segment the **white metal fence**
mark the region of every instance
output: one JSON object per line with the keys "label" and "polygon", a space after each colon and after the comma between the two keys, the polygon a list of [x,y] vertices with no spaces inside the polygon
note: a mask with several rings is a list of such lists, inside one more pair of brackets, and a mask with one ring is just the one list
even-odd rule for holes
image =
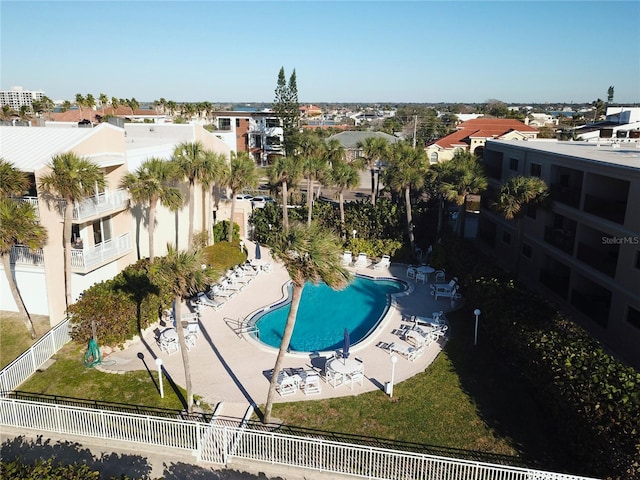
{"label": "white metal fence", "polygon": [[130,234],[126,233],[113,239],[107,240],[94,247],[81,249],[72,249],[71,254],[72,254],[71,261],[72,268],[77,271],[85,271],[96,266],[114,259],[128,252],[131,248]]}
{"label": "white metal fence", "polygon": [[70,341],[69,330],[69,320],[67,319],[55,326],[27,350],[12,362],[0,371],[0,391],[12,391],[36,371],[54,354],[65,344]]}
{"label": "white metal fence", "polygon": [[[591,480],[584,477],[498,465],[333,441],[317,438],[288,435],[256,428],[238,427],[180,419],[174,419],[81,407],[29,401],[0,395],[0,425],[41,431],[131,442],[133,451],[139,443],[161,446],[194,453],[201,462],[227,464],[235,458],[373,479],[408,480]],[[0,372],[0,391],[12,391],[32,374],[69,340],[69,319],[56,326],[24,353]]]}

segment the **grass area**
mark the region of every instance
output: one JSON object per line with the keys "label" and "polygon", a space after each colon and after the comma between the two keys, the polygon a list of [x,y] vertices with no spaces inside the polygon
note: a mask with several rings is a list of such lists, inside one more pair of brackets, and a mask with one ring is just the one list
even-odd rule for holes
{"label": "grass area", "polygon": [[17,313],[1,311],[0,314],[0,368],[3,368],[10,363],[23,352],[33,345],[34,342],[49,330],[49,317],[38,315],[31,315],[32,320],[37,336],[36,340],[31,339],[21,316]]}
{"label": "grass area", "polygon": [[[375,437],[504,455],[517,455],[529,465],[541,469],[563,471],[564,448],[556,443],[554,429],[532,399],[525,380],[508,368],[483,339],[481,329],[478,347],[473,346],[473,316],[469,308],[449,315],[451,338],[441,355],[424,372],[394,386],[394,402],[380,391],[333,399],[275,404],[272,413],[288,425],[314,429]],[[105,373],[84,367],[82,360],[85,348],[69,343],[54,357],[57,361],[45,371],[36,373],[19,388],[23,391],[174,409],[183,409],[184,390],[176,388],[178,394],[165,382],[165,399],[160,399],[156,384],[155,364],[149,359],[148,364],[151,371],[131,372],[121,375]],[[1,352],[4,360],[6,351],[4,343]]]}

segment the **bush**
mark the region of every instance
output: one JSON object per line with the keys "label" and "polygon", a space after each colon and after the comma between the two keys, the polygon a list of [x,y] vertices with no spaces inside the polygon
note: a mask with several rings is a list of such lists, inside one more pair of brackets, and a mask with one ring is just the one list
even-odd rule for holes
{"label": "bush", "polygon": [[[229,226],[229,220],[225,220],[219,222],[214,225],[213,230],[213,237],[214,243],[216,243],[228,240]],[[232,239],[235,241],[239,240],[240,236],[239,237],[240,228],[238,224],[234,223],[233,226],[233,230]]]}
{"label": "bush", "polygon": [[238,240],[231,243],[225,241],[221,241],[203,249],[203,255],[208,266],[219,272],[223,272],[240,264],[245,262],[247,258],[246,251],[240,250],[240,246]]}

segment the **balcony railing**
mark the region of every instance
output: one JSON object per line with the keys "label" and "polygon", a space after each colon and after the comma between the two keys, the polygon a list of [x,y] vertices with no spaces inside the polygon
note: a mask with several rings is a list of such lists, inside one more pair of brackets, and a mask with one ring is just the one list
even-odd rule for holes
{"label": "balcony railing", "polygon": [[39,219],[39,212],[38,199],[37,197],[29,196],[24,196],[22,197],[18,197],[15,199],[21,202],[22,202],[31,204],[33,207],[37,218]]}
{"label": "balcony railing", "polygon": [[96,267],[118,258],[128,253],[131,249],[130,234],[126,233],[114,239],[108,240],[92,248],[76,249],[72,249],[71,263],[74,271],[79,271],[86,272]]}
{"label": "balcony railing", "polygon": [[567,205],[575,208],[579,208],[580,204],[581,190],[579,189],[571,188],[559,185],[560,184],[551,184],[551,196],[553,200]]}
{"label": "balcony railing", "polygon": [[623,201],[618,201],[587,194],[585,197],[584,211],[602,218],[608,220],[615,222],[619,224],[624,224],[627,203]]}
{"label": "balcony railing", "polygon": [[10,262],[13,264],[30,265],[39,266],[44,264],[44,257],[42,248],[32,250],[27,247],[23,246],[12,246],[10,253]]}
{"label": "balcony railing", "polygon": [[[121,189],[113,191],[107,191],[95,196],[85,199],[83,202],[75,204],[73,210],[73,220],[79,221],[83,221],[93,217],[100,216],[126,208],[128,204],[128,195],[126,190]],[[65,205],[64,201],[61,201],[61,206]]]}

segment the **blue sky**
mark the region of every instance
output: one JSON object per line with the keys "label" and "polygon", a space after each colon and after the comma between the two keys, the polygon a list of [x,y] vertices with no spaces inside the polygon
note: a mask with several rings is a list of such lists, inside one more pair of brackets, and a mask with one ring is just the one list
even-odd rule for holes
{"label": "blue sky", "polygon": [[483,102],[491,98],[508,102],[587,102],[606,97],[609,85],[615,86],[614,102],[640,103],[640,1],[586,1],[332,1],[258,1],[102,1],[42,2],[1,0],[0,5],[0,89],[18,85],[30,90],[43,90],[51,99],[74,99],[76,93],[114,96],[149,101],[163,97],[178,102],[272,102],[278,71],[284,65],[287,76],[296,68],[300,102]]}

